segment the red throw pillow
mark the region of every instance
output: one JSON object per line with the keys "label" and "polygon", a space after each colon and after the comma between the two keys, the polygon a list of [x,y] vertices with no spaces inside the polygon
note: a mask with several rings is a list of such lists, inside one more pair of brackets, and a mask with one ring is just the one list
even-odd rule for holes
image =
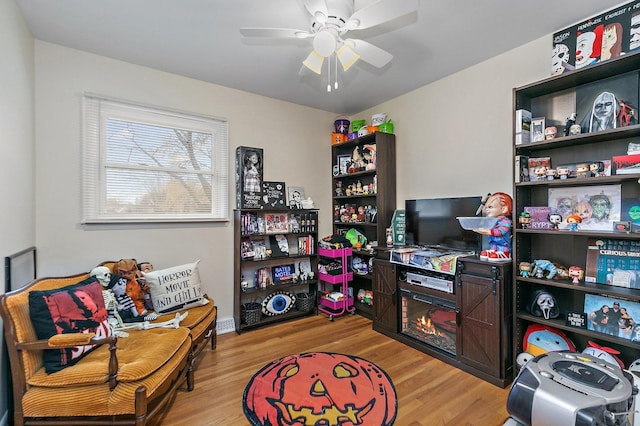
{"label": "red throw pillow", "polygon": [[[102,287],[95,277],[91,277],[76,284],[52,290],[41,291],[37,290],[33,291],[29,294],[29,307],[31,320],[39,339],[47,339],[57,334],[68,333],[94,333],[99,337],[111,336],[112,332],[108,324],[108,317],[102,294]],[[94,344],[70,348],[45,350],[43,356],[46,373],[53,373],[75,363],[94,348]]]}

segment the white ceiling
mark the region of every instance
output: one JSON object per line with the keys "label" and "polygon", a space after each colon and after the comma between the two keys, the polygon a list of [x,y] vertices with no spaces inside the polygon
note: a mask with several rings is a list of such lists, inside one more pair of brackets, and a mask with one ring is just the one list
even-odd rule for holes
{"label": "white ceiling", "polygon": [[[339,72],[340,89],[327,94],[326,71],[321,78],[301,65],[311,49],[311,39],[295,40],[261,40],[243,38],[238,29],[242,27],[265,27],[309,29],[309,15],[297,0],[16,0],[33,35],[37,39],[217,84],[341,114],[353,114],[408,92],[506,51],[579,22],[623,3],[618,0],[539,0],[534,2],[521,0],[419,0],[418,12],[377,27],[349,33],[349,37],[363,39],[393,54],[393,60],[381,70],[360,61],[345,73]],[[356,10],[376,0],[355,0]]]}

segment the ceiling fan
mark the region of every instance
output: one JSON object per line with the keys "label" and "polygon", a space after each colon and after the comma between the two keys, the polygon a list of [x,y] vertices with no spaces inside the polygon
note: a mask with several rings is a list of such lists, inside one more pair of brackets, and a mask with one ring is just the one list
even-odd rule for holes
{"label": "ceiling fan", "polygon": [[381,69],[394,57],[388,52],[361,39],[345,38],[347,32],[360,30],[376,26],[417,11],[418,7],[417,0],[380,0],[354,11],[354,0],[298,0],[311,16],[310,30],[278,28],[241,28],[239,32],[246,37],[313,39],[313,50],[302,63],[308,68],[316,73],[321,74],[324,58],[330,58],[334,53],[340,62],[345,72],[359,59]]}

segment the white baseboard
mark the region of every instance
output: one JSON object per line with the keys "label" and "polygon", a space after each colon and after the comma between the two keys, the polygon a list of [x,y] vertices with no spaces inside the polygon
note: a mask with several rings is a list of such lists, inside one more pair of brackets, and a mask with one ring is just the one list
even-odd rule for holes
{"label": "white baseboard", "polygon": [[228,318],[224,319],[218,319],[216,329],[216,333],[219,334],[223,334],[235,331],[235,323],[233,319],[234,318]]}

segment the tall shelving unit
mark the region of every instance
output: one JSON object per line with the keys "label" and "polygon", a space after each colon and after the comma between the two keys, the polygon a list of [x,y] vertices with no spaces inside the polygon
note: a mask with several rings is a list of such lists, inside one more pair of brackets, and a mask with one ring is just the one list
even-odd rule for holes
{"label": "tall shelving unit", "polygon": [[[272,294],[283,292],[295,295],[299,293],[311,295],[316,293],[318,271],[317,267],[318,217],[318,210],[248,209],[235,209],[234,214],[234,320],[237,333],[315,313],[316,308],[300,310],[295,305],[282,314],[270,316],[257,313],[251,317],[252,321],[247,321],[246,311],[243,319],[243,308],[261,302]],[[276,250],[274,243],[276,235],[281,242],[284,237],[289,248],[288,255],[275,256]],[[291,270],[296,277],[277,283],[273,274],[274,269],[284,273]],[[285,216],[287,223],[273,229],[268,226],[268,221],[277,218],[280,223]],[[271,275],[260,274],[260,271],[271,271]],[[287,297],[278,299],[281,303],[287,301]],[[265,283],[261,280],[265,278],[269,278]],[[252,251],[252,255],[248,255],[247,251]]]}
{"label": "tall shelving unit", "polygon": [[[380,132],[376,132],[336,145],[332,145],[332,166],[340,166],[340,158],[352,157],[355,148],[361,150],[368,146],[374,146],[376,159],[374,169],[334,174],[332,178],[334,215],[333,220],[333,234],[339,234],[344,233],[353,228],[364,234],[368,242],[377,241],[378,245],[385,246],[386,228],[390,226],[392,217],[396,207],[396,160],[395,135]],[[357,215],[358,207],[362,206],[368,210],[375,209],[375,215],[365,215],[364,219],[348,220],[343,220],[340,210],[346,206],[353,206]],[[370,269],[366,275],[355,274],[352,284],[355,297],[360,289],[373,290],[372,282],[374,275]],[[368,264],[375,256],[375,251],[353,248],[353,257],[358,257]],[[371,318],[373,308],[369,305],[357,302],[355,306],[359,314]],[[353,185],[358,188],[358,182],[361,188],[367,186],[367,191],[358,192],[347,195],[347,188]],[[342,194],[337,193],[338,187],[342,188]],[[376,296],[374,291],[374,305]]]}
{"label": "tall shelving unit", "polygon": [[[514,251],[514,357],[523,351],[523,337],[529,325],[538,324],[562,330],[581,352],[590,341],[619,350],[621,360],[627,365],[638,357],[640,344],[624,338],[570,325],[565,321],[568,313],[584,313],[586,295],[598,295],[625,299],[633,303],[640,303],[640,289],[614,286],[602,282],[573,284],[571,280],[542,279],[529,276],[521,276],[518,272],[518,264],[522,261],[530,262],[535,259],[547,259],[569,267],[575,265],[586,271],[586,257],[589,239],[611,239],[636,242],[640,240],[640,234],[593,230],[566,231],[559,230],[523,229],[518,224],[518,216],[525,206],[549,206],[549,189],[582,188],[586,190],[595,185],[620,185],[622,198],[640,199],[639,174],[626,174],[616,175],[614,170],[611,176],[603,177],[575,178],[514,183],[513,231]],[[640,67],[640,54],[627,54],[622,57],[514,89],[513,94],[514,110],[523,109],[531,111],[533,117],[545,117],[548,123],[564,123],[576,107],[576,92],[581,86],[603,81],[608,78],[630,74],[637,80]],[[640,125],[632,125],[603,131],[567,136],[560,136],[554,139],[514,146],[514,156],[551,157],[552,167],[563,164],[596,161],[626,154],[629,141],[640,136]],[[559,308],[560,317],[548,319],[531,314],[528,308],[536,292],[544,288],[555,297]]]}

